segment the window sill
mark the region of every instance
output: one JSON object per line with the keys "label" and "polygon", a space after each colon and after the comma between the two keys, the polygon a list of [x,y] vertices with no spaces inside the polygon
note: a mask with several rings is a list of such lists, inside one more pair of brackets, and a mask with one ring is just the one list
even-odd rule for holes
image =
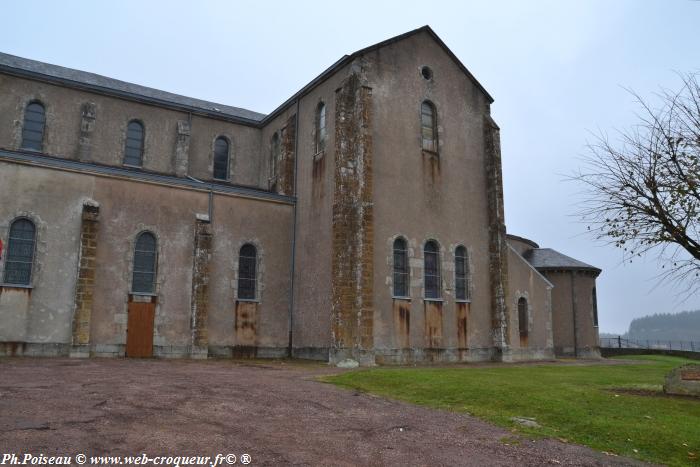
{"label": "window sill", "polygon": [[442,298],[429,298],[423,297],[423,301],[426,302],[443,302],[446,301]]}
{"label": "window sill", "polygon": [[422,149],[422,154],[433,158],[439,158],[439,152],[429,150],[425,149]]}
{"label": "window sill", "polygon": [[259,303],[261,302],[260,299],[251,299],[237,298],[236,301],[241,302],[255,303]]}
{"label": "window sill", "polygon": [[455,302],[458,303],[471,303],[471,299],[456,299]]}
{"label": "window sill", "polygon": [[394,300],[398,300],[411,301],[412,299],[411,297],[405,296],[392,296],[393,301]]}
{"label": "window sill", "polygon": [[313,159],[315,161],[317,161],[321,159],[325,156],[325,149],[322,149],[314,154]]}
{"label": "window sill", "polygon": [[34,289],[33,285],[12,284],[8,283],[0,283],[0,288],[10,288],[29,289]]}
{"label": "window sill", "polygon": [[128,164],[122,164],[123,167],[130,168],[139,169],[143,169],[143,166]]}
{"label": "window sill", "polygon": [[134,291],[130,292],[130,295],[138,296],[151,297],[157,297],[158,295],[154,293],[136,292],[132,292]]}

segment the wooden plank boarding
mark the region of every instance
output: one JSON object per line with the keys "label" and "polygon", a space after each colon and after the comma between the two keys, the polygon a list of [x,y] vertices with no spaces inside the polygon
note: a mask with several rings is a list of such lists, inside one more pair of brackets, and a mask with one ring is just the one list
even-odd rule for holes
{"label": "wooden plank boarding", "polygon": [[149,303],[130,301],[128,307],[127,335],[126,354],[127,357],[138,357],[145,358],[153,356],[153,335],[155,308],[156,303],[148,302]]}

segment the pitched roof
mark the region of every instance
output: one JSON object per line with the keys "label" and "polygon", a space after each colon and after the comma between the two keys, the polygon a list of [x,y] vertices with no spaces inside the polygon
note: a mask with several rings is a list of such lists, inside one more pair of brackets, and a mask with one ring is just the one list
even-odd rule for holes
{"label": "pitched roof", "polygon": [[582,262],[549,248],[534,248],[524,253],[523,257],[538,270],[587,270],[599,274],[602,270],[586,263]]}
{"label": "pitched roof", "polygon": [[261,121],[266,115],[257,112],[235,107],[188,97],[107,77],[101,75],[45,63],[0,52],[0,71],[12,74],[71,85],[91,91],[104,92],[138,100],[144,100],[154,103],[169,106],[179,107],[185,110],[192,110],[223,117],[228,117],[253,123]]}
{"label": "pitched roof", "polygon": [[45,81],[53,82],[97,93],[113,95],[128,99],[162,106],[252,126],[260,126],[265,124],[295,101],[324,81],[340,68],[360,56],[422,32],[429,34],[455,63],[484,94],[489,101],[493,103],[493,98],[468,70],[464,65],[428,25],[391,38],[342,57],[268,115],[245,109],[188,97],[87,72],[45,63],[0,52],[0,72]]}

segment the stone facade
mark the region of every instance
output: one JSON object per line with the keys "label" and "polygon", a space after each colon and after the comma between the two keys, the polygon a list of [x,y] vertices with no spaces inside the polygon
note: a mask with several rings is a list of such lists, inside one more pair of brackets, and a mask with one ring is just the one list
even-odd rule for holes
{"label": "stone facade", "polygon": [[[5,246],[0,263],[0,355],[125,356],[142,354],[164,357],[292,357],[361,364],[456,361],[549,359],[557,353],[595,356],[597,345],[591,290],[599,270],[558,264],[556,268],[541,268],[527,257],[551,259],[531,241],[506,235],[498,126],[489,115],[492,98],[429,27],[421,28],[344,57],[268,115],[175,95],[95,75],[0,54],[0,198],[0,238]],[[17,219],[28,219],[34,227],[29,280],[7,275],[18,263]],[[33,102],[43,107],[42,131],[32,133],[25,112]],[[397,268],[404,268],[406,288],[400,296],[395,293]],[[400,265],[393,249],[397,238],[405,242],[405,265]],[[28,138],[39,136],[40,150],[29,148]],[[122,163],[128,150],[141,164]],[[138,243],[145,232],[154,244]]]}

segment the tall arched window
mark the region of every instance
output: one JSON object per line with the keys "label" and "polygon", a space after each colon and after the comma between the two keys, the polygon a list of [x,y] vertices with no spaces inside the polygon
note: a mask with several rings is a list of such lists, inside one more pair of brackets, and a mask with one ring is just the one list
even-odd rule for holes
{"label": "tall arched window", "polygon": [[410,278],[408,256],[407,241],[403,238],[400,237],[395,239],[393,246],[393,295],[396,297],[409,297],[409,282]]}
{"label": "tall arched window", "polygon": [[322,102],[320,102],[317,107],[315,119],[315,149],[316,153],[320,153],[325,148],[326,130],[326,105]]}
{"label": "tall arched window", "polygon": [[137,238],[134,250],[132,285],[132,293],[142,293],[151,294],[155,293],[157,249],[156,248],[157,244],[155,235],[150,232],[142,232]]}
{"label": "tall arched window", "polygon": [[277,164],[279,159],[281,155],[281,146],[279,132],[275,132],[272,137],[271,141],[271,145],[269,167],[269,177],[270,185],[274,184],[277,174]]}
{"label": "tall arched window", "polygon": [[126,138],[123,163],[126,165],[141,167],[143,160],[144,139],[145,133],[144,128],[142,123],[136,120],[133,120],[128,123],[127,128]]}
{"label": "tall arched window", "polygon": [[3,282],[7,284],[29,286],[31,283],[35,245],[36,229],[34,223],[28,219],[24,218],[19,218],[12,222],[10,227]]}
{"label": "tall arched window", "polygon": [[438,243],[430,239],[424,246],[424,271],[425,293],[425,298],[432,299],[436,299],[441,297],[441,285],[440,262],[439,253],[440,251]]}
{"label": "tall arched window", "polygon": [[593,325],[598,328],[598,319],[597,298],[597,294],[596,287],[592,287],[591,299],[593,315]]}
{"label": "tall arched window", "polygon": [[465,300],[469,299],[468,272],[468,259],[466,247],[459,245],[455,251],[455,292],[457,300]]}
{"label": "tall arched window", "polygon": [[223,180],[228,180],[229,176],[229,144],[227,139],[223,137],[219,137],[215,140],[214,155],[214,164],[213,175],[214,179]]}
{"label": "tall arched window", "polygon": [[238,280],[238,299],[251,300],[256,299],[256,281],[257,259],[257,252],[255,246],[251,244],[246,244],[241,247],[239,255]]}
{"label": "tall arched window", "polygon": [[528,321],[529,317],[528,308],[528,303],[526,297],[521,297],[518,301],[518,315],[519,331],[521,344],[526,343],[528,335]]}
{"label": "tall arched window", "polygon": [[28,104],[25,110],[24,121],[22,131],[22,140],[21,147],[24,149],[29,149],[38,151],[42,151],[45,126],[45,108],[40,102],[35,101]]}
{"label": "tall arched window", "polygon": [[437,112],[433,103],[426,100],[421,104],[421,124],[422,146],[423,150],[438,153],[437,128]]}

